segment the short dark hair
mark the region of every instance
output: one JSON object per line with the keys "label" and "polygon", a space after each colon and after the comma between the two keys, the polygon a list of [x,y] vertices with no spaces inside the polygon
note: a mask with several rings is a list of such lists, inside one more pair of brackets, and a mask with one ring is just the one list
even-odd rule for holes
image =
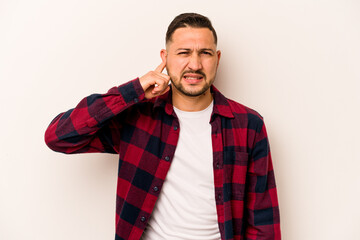
{"label": "short dark hair", "polygon": [[166,43],[170,42],[172,36],[176,29],[181,28],[189,27],[198,28],[207,28],[212,31],[214,37],[214,41],[216,45],[217,43],[217,35],[215,30],[212,25],[211,21],[206,17],[202,15],[195,13],[183,13],[174,18],[174,19],[170,24],[168,27],[166,34]]}

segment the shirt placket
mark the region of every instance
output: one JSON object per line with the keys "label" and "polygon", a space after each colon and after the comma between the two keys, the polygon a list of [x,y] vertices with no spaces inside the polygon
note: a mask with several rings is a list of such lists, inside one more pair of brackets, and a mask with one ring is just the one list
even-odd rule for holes
{"label": "shirt placket", "polygon": [[216,117],[214,121],[211,122],[212,132],[211,139],[212,137],[213,157],[213,168],[214,174],[215,196],[216,206],[219,228],[220,232],[223,240],[224,232],[224,223],[225,219],[224,215],[223,192],[223,154],[223,150],[222,135],[220,118]]}
{"label": "shirt placket", "polygon": [[[161,159],[158,166],[155,176],[156,177],[152,183],[152,187],[151,187],[150,191],[152,191],[156,198],[146,198],[143,204],[143,210],[147,210],[151,214],[155,206],[157,200],[160,194],[160,192],[173,159],[175,152],[176,147],[179,137],[180,126],[177,118],[175,118],[171,127],[170,130],[165,130],[166,126],[162,125],[163,131],[169,131],[169,133],[164,135],[168,137],[165,139],[160,139],[164,142],[167,142],[162,156],[160,156]],[[149,220],[150,216],[139,216],[139,219],[144,230]],[[128,237],[131,239],[136,235]]]}

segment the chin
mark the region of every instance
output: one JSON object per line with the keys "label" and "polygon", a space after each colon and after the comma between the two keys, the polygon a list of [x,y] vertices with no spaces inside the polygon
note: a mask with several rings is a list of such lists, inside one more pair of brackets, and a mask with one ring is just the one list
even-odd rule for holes
{"label": "chin", "polygon": [[[207,92],[210,87],[210,86],[207,85],[200,88],[198,87],[197,86],[195,90],[194,88],[196,87],[185,87],[181,85],[180,87],[176,86],[175,87],[176,89],[184,95],[191,97],[197,97],[203,95]],[[191,89],[192,88],[194,89]]]}

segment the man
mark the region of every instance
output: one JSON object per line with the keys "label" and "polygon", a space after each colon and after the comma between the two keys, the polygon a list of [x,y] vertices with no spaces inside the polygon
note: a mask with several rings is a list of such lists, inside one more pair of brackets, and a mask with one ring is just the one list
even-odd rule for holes
{"label": "man", "polygon": [[[255,239],[280,239],[279,212],[274,175],[266,132],[262,118],[257,112],[226,98],[213,86],[221,54],[217,47],[217,35],[208,18],[198,14],[186,13],[176,17],[169,26],[166,36],[166,48],[160,51],[162,62],[157,68],[141,77],[111,89],[105,94],[94,94],[85,98],[74,108],[57,116],[50,124],[45,134],[45,141],[51,149],[65,153],[104,152],[120,154],[119,162],[116,213],[116,240],[125,239]],[[165,67],[168,74],[162,73]]]}

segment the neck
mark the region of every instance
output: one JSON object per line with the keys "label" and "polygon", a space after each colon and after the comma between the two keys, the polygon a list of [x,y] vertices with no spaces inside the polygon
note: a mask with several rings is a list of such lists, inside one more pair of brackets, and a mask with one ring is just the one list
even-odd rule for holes
{"label": "neck", "polygon": [[176,90],[176,88],[172,87],[172,102],[175,107],[183,111],[191,111],[189,112],[195,111],[199,111],[203,110],[208,107],[211,103],[213,99],[212,95],[209,88],[204,94],[203,94],[199,96],[193,96],[195,97],[185,95]]}

